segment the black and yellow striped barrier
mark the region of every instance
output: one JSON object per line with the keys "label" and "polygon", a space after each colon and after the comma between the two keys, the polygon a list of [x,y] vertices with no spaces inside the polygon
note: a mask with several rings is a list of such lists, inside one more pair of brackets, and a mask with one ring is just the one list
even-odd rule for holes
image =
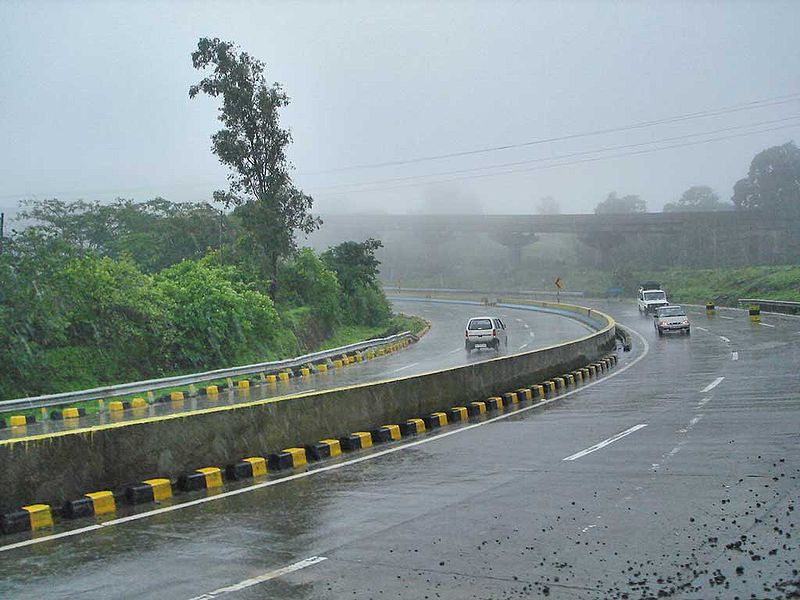
{"label": "black and yellow striped barrier", "polygon": [[114,495],[111,491],[100,491],[85,494],[82,498],[75,500],[65,502],[62,508],[61,514],[66,518],[72,519],[82,517],[86,517],[111,513],[116,512],[116,503]]}
{"label": "black and yellow striped barrier", "polygon": [[207,467],[198,469],[191,473],[182,475],[178,478],[177,487],[183,491],[191,491],[221,487],[222,483],[222,476],[221,469],[217,467]]}
{"label": "black and yellow striped barrier", "polygon": [[32,531],[53,526],[52,511],[50,505],[44,504],[34,504],[21,507],[19,510],[13,511],[0,515],[0,530],[7,534],[28,531]]}
{"label": "black and yellow striped barrier", "polygon": [[323,439],[316,443],[305,446],[307,457],[308,459],[316,461],[328,458],[332,458],[341,455],[342,450],[340,441],[335,439]]}
{"label": "black and yellow striped barrier", "polygon": [[486,399],[485,403],[488,410],[497,410],[503,408],[503,402],[502,398],[495,396]]}
{"label": "black and yellow striped barrier", "polygon": [[507,392],[502,395],[503,401],[503,405],[509,407],[520,402],[517,393],[513,392]]}
{"label": "black and yellow striped barrier", "polygon": [[432,429],[445,426],[448,422],[446,413],[442,412],[435,412],[433,413],[422,417],[424,422],[427,429]]}
{"label": "black and yellow striped barrier", "polygon": [[362,432],[354,432],[348,435],[341,437],[340,440],[341,448],[346,451],[350,451],[372,447],[372,439],[370,433],[361,431]]}
{"label": "black and yellow striped barrier", "polygon": [[474,401],[467,406],[468,412],[470,416],[479,416],[485,414],[487,409],[485,402],[479,401]]}
{"label": "black and yellow striped barrier", "polygon": [[533,401],[533,391],[529,388],[521,388],[516,390],[517,394],[521,401]]}
{"label": "black and yellow striped barrier", "polygon": [[760,322],[760,305],[753,304],[749,306],[748,311],[749,317],[752,322]]}
{"label": "black and yellow striped barrier", "polygon": [[384,443],[401,439],[401,432],[398,425],[385,425],[375,429],[370,432],[373,444],[378,443]]}
{"label": "black and yellow striped barrier", "polygon": [[448,422],[453,423],[467,421],[469,417],[467,407],[461,406],[455,406],[457,407],[452,407],[446,411],[447,418]]}
{"label": "black and yellow striped barrier", "polygon": [[227,480],[235,481],[248,478],[254,478],[267,475],[267,466],[265,457],[249,457],[237,462],[226,466],[225,475]]}
{"label": "black and yellow striped barrier", "polygon": [[295,447],[283,449],[281,452],[270,454],[267,459],[268,471],[279,471],[287,469],[297,468],[305,466],[307,462],[306,452],[305,448]]}
{"label": "black and yellow striped barrier", "polygon": [[165,478],[154,478],[145,480],[139,484],[133,485],[126,488],[125,493],[126,500],[131,504],[137,504],[151,502],[157,502],[168,499],[172,497],[172,489],[170,480]]}
{"label": "black and yellow striped barrier", "polygon": [[425,432],[426,430],[425,422],[421,419],[417,418],[407,420],[405,423],[400,424],[401,435],[406,436],[417,435]]}

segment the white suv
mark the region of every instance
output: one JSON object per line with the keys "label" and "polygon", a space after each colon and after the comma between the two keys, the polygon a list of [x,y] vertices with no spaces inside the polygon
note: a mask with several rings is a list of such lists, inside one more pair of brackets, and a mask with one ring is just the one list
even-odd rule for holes
{"label": "white suv", "polygon": [[666,294],[663,290],[659,289],[658,284],[656,284],[652,287],[647,287],[643,286],[639,288],[637,301],[639,312],[644,314],[653,313],[657,308],[669,305]]}
{"label": "white suv", "polygon": [[480,347],[493,348],[499,352],[501,346],[507,347],[508,341],[505,324],[497,317],[484,316],[471,318],[468,322],[465,331],[465,348],[468,353],[475,348]]}

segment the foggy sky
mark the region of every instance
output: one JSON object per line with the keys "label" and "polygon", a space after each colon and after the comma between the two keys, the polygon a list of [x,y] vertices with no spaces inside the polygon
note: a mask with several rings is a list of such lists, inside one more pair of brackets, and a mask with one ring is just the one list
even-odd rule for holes
{"label": "foggy sky", "polygon": [[[799,2],[712,3],[512,2],[401,3],[397,2],[4,2],[0,4],[0,207],[6,211],[24,197],[98,200],[166,198],[175,201],[208,201],[214,189],[225,187],[225,171],[211,152],[209,136],[220,127],[216,119],[217,101],[202,95],[190,101],[187,88],[203,76],[191,67],[190,54],[202,35],[233,41],[267,64],[267,80],[281,82],[292,101],[282,116],[295,137],[290,153],[298,185],[315,197],[315,212],[454,212],[531,213],[542,196],[554,196],[564,212],[588,212],[611,191],[642,196],[654,212],[692,185],[711,185],[725,202],[756,151],[800,137],[800,119],[736,130],[729,128],[800,116],[800,101],[664,125],[488,153],[377,168],[350,169],[357,165],[398,161],[557,137],[751,102],[800,92]],[[730,132],[685,139],[694,141],[771,127],[782,130],[642,154],[548,168],[548,158],[726,129]],[[526,171],[490,176],[472,169],[508,163]]]}

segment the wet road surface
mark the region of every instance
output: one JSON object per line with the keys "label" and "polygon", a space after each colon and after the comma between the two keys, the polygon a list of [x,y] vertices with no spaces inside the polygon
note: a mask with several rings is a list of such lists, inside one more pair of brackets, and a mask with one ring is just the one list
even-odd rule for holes
{"label": "wet road surface", "polygon": [[0,551],[0,597],[307,599],[368,598],[788,598],[800,591],[797,508],[800,471],[800,318],[763,315],[763,324],[751,324],[743,311],[720,311],[711,319],[698,309],[691,312],[693,335],[657,338],[650,319],[639,317],[633,304],[595,304],[635,331],[633,352],[624,354],[607,376],[543,405],[483,422],[445,428],[441,434],[386,445],[330,463],[331,468],[215,500],[28,547]]}
{"label": "wet road surface", "polygon": [[199,396],[176,402],[155,403],[147,407],[87,415],[81,419],[47,420],[23,427],[0,429],[0,441],[98,425],[107,423],[181,413],[198,409],[266,398],[277,398],[309,391],[322,390],[401,377],[489,360],[499,356],[494,350],[478,349],[468,355],[464,349],[463,334],[466,323],[472,316],[489,314],[499,316],[507,324],[509,345],[501,351],[501,355],[525,352],[584,336],[591,331],[586,325],[574,320],[551,314],[530,311],[455,304],[421,303],[398,299],[394,304],[394,311],[415,314],[436,322],[436,326],[418,342],[401,351],[375,359],[303,378],[297,377],[287,381],[257,385],[244,392],[236,390],[225,391],[213,397]]}

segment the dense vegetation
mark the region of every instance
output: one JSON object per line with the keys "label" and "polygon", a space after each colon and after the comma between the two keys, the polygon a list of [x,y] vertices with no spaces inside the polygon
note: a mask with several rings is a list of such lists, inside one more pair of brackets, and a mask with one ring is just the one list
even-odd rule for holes
{"label": "dense vegetation", "polygon": [[263,278],[257,260],[246,250],[237,215],[220,213],[207,204],[177,205],[159,199],[145,203],[119,201],[111,205],[46,201],[27,204],[26,216],[36,222],[6,238],[0,261],[0,397],[4,398],[90,387],[102,384],[281,358],[317,348],[334,336],[348,343],[353,335],[371,335],[392,328],[390,308],[377,282],[378,262],[373,254],[380,246],[380,241],[347,242],[319,256],[306,247],[280,263],[281,286],[274,301],[269,295],[270,281]]}

